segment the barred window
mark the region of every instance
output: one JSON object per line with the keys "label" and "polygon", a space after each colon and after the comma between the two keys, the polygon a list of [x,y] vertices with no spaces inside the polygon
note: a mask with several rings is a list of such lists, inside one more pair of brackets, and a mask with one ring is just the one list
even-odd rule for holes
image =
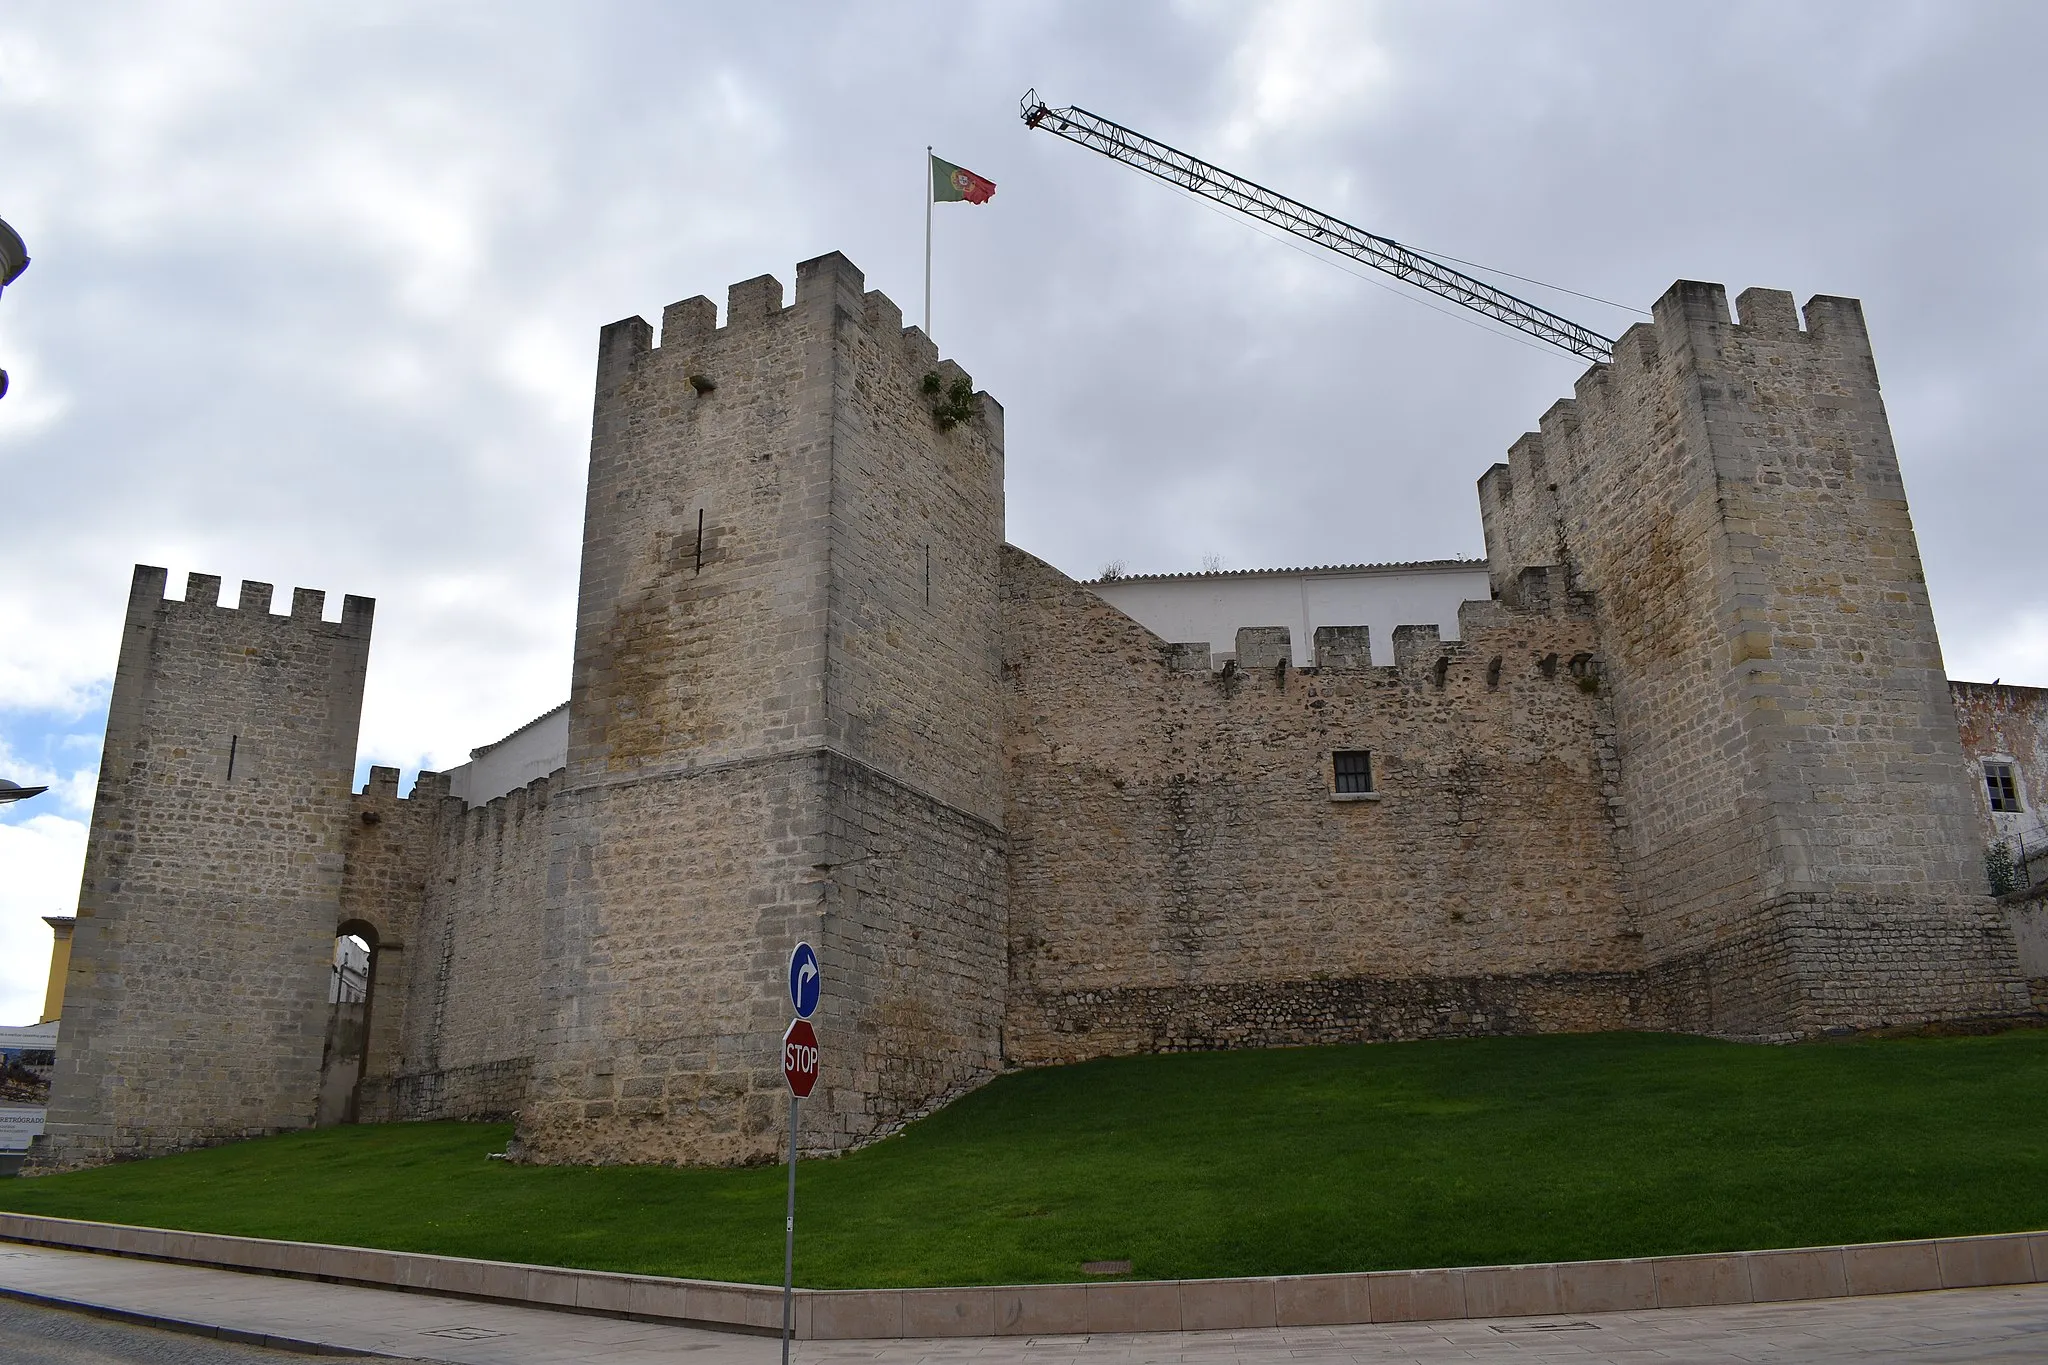
{"label": "barred window", "polygon": [[2009,762],[1987,761],[1983,764],[1991,810],[1995,812],[2019,812],[2024,809],[2017,788],[2015,765]]}
{"label": "barred window", "polygon": [[1333,755],[1335,790],[1336,794],[1368,794],[1374,792],[1370,751],[1336,751]]}

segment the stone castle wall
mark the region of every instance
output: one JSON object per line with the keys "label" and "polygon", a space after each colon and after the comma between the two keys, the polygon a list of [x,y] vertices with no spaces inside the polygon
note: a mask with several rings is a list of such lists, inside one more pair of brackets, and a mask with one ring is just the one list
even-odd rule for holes
{"label": "stone castle wall", "polygon": [[[779,1150],[785,954],[808,937],[835,983],[816,1023],[827,1042],[821,1099],[806,1108],[807,1143],[838,1148],[935,1099],[926,1077],[948,1089],[996,1067],[1001,960],[920,949],[925,932],[999,938],[1001,880],[980,870],[1000,834],[995,562],[1001,527],[1001,413],[991,404],[949,428],[936,421],[924,376],[959,376],[841,256],[803,263],[791,307],[768,277],[733,286],[722,329],[709,299],[686,300],[665,310],[660,347],[639,318],[607,327],[601,338],[567,768],[559,787],[548,913],[549,1010],[520,1144],[532,1160],[760,1160]],[[935,1069],[910,1024],[939,1027],[955,1047]]]}
{"label": "stone castle wall", "polygon": [[358,802],[358,819],[343,900],[343,927],[367,927],[374,948],[369,1041],[357,1114],[365,1121],[426,1118],[505,1119],[515,1114],[523,1101],[542,1015],[543,915],[547,861],[552,839],[547,778],[473,808],[447,795],[447,777],[423,772],[409,800],[396,797],[397,770],[377,768]]}
{"label": "stone castle wall", "polygon": [[1641,926],[1651,963],[1701,962],[1714,983],[1709,1018],[1716,1031],[1764,1036],[2027,1008],[2009,934],[1987,902],[1953,711],[1867,334],[1854,300],[1814,298],[1803,329],[1789,294],[1748,290],[1735,322],[1719,286],[1680,282],[1618,343],[1612,364],[1596,366],[1481,485],[1494,573],[1511,583],[1527,558],[1562,560],[1575,588],[1591,594],[1612,685]]}
{"label": "stone castle wall", "polygon": [[841,256],[799,267],[799,291],[832,292],[836,322],[826,689],[827,746],[821,778],[828,804],[819,948],[832,988],[820,1028],[846,1061],[829,1060],[821,1079],[834,1093],[809,1141],[832,1149],[876,1137],[999,1070],[1005,984],[1003,698],[999,585],[1004,521],[1003,411],[991,396],[976,394],[970,420],[941,422],[934,409],[972,380],[917,330]]}
{"label": "stone castle wall", "polygon": [[[473,809],[430,773],[401,801],[393,769],[348,792],[371,604],[351,597],[337,626],[307,592],[280,618],[253,584],[234,613],[210,605],[219,581],[195,575],[187,604],[162,601],[163,571],[140,570],[126,628],[81,902],[47,1166],[149,1153],[333,1119],[337,1091],[360,1118],[518,1117],[515,1155],[537,1162],[759,1162],[782,1151],[786,953],[807,938],[824,963],[823,1070],[798,1142],[816,1153],[864,1144],[1010,1066],[1148,1050],[1626,1027],[1782,1040],[1847,1027],[2026,1012],[2048,993],[2048,918],[1985,895],[1983,757],[2009,753],[2037,810],[2045,694],[1947,684],[1861,313],[1854,302],[1749,291],[1733,317],[1718,286],[1679,283],[1479,484],[1494,601],[1466,603],[1455,642],[1402,626],[1376,668],[1364,627],[1320,627],[1304,669],[1284,628],[1247,628],[1233,641],[1167,642],[1003,538],[1003,412],[933,348],[842,256],[801,264],[793,303],[769,276],[732,287],[723,327],[703,297],[621,323],[601,331],[565,768]],[[325,1006],[334,934],[359,931],[375,946],[368,1006]],[[1372,754],[1373,792],[1335,791],[1337,752]],[[364,1048],[360,1081],[320,1063],[330,1016],[337,1048]]]}
{"label": "stone castle wall", "polygon": [[[1012,549],[1006,579],[1011,851],[1009,1056],[1020,1062],[1064,1061],[1114,1051],[1325,1042],[1462,1033],[1662,1026],[1666,1011],[1635,977],[1644,960],[1627,901],[1608,791],[1616,775],[1591,619],[1579,609],[1510,611],[1490,602],[1467,604],[1458,643],[1439,641],[1435,627],[1396,631],[1394,667],[1372,667],[1363,631],[1319,630],[1314,670],[1291,669],[1285,631],[1240,631],[1235,664],[1212,672],[1209,643],[1165,643],[1043,562]],[[1332,753],[1370,751],[1376,792],[1367,800],[1334,795]]]}
{"label": "stone castle wall", "polygon": [[[405,1031],[414,935],[429,881],[433,878],[443,781],[436,774],[422,774],[410,800],[399,796],[399,769],[375,765],[355,799],[345,835],[345,855],[337,931],[360,935],[371,947],[369,995],[375,1007],[365,1011],[365,1038],[351,1087],[353,1102],[343,1102],[343,1114],[361,1118],[382,1116],[386,1107],[378,1100],[363,1104],[365,1092],[374,1089],[371,1077],[387,1074],[397,1058]],[[346,1059],[336,1057],[329,1048],[328,1071],[347,1070]],[[324,1121],[336,1121],[331,1104]]]}
{"label": "stone castle wall", "polygon": [[127,611],[72,948],[48,1139],[38,1162],[59,1167],[163,1152],[308,1125],[313,1120],[328,1013],[325,989],[339,907],[353,765],[373,606],[367,598],[347,597],[339,623],[322,620],[324,593],[295,589],[289,615],[271,614],[271,585],[244,582],[237,609],[218,607],[219,577],[190,574],[184,601],[164,600],[165,570],[138,566]]}
{"label": "stone castle wall", "polygon": [[824,785],[831,798],[820,947],[828,975],[827,1008],[821,1008],[820,1039],[845,1058],[831,1058],[819,1082],[833,1091],[825,1108],[834,1121],[805,1136],[808,1145],[835,1151],[885,1134],[995,1074],[1002,1066],[1001,1031],[1008,988],[1005,934],[1006,842],[1002,829],[870,767],[834,753],[824,756]]}

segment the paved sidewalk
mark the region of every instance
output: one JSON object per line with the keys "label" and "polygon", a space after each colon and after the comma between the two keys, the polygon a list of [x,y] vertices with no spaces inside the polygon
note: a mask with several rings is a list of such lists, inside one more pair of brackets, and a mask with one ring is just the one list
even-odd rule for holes
{"label": "paved sidewalk", "polygon": [[[2000,1288],[1639,1313],[1203,1333],[796,1343],[795,1359],[805,1365],[1215,1365],[1276,1361],[1321,1365],[1381,1365],[1386,1362],[1565,1361],[1588,1365],[1652,1362],[2039,1362],[2048,1359],[2048,1284]],[[0,1243],[0,1289],[155,1318],[207,1325],[250,1339],[469,1365],[613,1364],[775,1365],[780,1344],[770,1339]]]}
{"label": "paved sidewalk", "polygon": [[[123,1322],[0,1296],[0,1360],[9,1365],[311,1365],[311,1358],[301,1352],[268,1348]],[[405,1365],[392,1359],[377,1357],[372,1365]],[[372,1357],[349,1357],[353,1360],[372,1362]]]}

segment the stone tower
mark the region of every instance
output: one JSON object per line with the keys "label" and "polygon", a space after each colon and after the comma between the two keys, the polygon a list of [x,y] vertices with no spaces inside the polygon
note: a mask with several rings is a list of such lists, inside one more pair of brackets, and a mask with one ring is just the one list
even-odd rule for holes
{"label": "stone tower", "polygon": [[289,616],[271,614],[272,585],[245,581],[237,610],[219,607],[220,578],[192,573],[183,601],[165,600],[166,570],[141,565],[135,572],[115,678],[69,967],[45,1162],[62,1166],[149,1155],[311,1124],[319,1083],[353,767],[374,603],[350,595],[338,623],[322,621],[324,593],[295,589]]}
{"label": "stone tower", "polygon": [[1572,588],[1590,592],[1616,717],[1626,838],[1647,963],[1682,1002],[1680,1026],[1723,1034],[1784,1038],[1831,1028],[2029,1010],[2008,926],[1986,897],[1982,844],[1920,561],[1860,305],[1817,296],[1800,316],[1789,293],[1749,289],[1732,319],[1721,286],[1681,281],[1618,343],[1612,364],[1598,366],[1481,480],[1480,493],[1495,592],[1514,602],[1535,567],[1565,565]]}
{"label": "stone tower", "polygon": [[709,299],[693,297],[664,311],[659,348],[642,318],[601,331],[566,766],[556,795],[547,913],[547,1011],[519,1140],[529,1160],[740,1162],[773,1158],[783,1137],[779,1039],[788,1017],[783,959],[799,938],[818,947],[826,975],[821,1083],[804,1116],[806,1149],[839,1149],[912,1116],[998,1067],[1005,969],[998,559],[1003,527],[1001,411],[984,395],[953,408],[972,386],[837,253],[799,265],[794,305],[770,276],[732,286],[723,328]]}

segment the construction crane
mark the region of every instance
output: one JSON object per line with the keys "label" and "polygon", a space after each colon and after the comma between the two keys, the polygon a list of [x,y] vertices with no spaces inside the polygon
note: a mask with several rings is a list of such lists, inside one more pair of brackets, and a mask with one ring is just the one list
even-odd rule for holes
{"label": "construction crane", "polygon": [[1392,240],[1364,230],[1079,107],[1053,109],[1040,100],[1034,88],[1023,96],[1020,115],[1028,128],[1045,130],[1314,244],[1356,260],[1586,360],[1604,363],[1612,360],[1613,340]]}

